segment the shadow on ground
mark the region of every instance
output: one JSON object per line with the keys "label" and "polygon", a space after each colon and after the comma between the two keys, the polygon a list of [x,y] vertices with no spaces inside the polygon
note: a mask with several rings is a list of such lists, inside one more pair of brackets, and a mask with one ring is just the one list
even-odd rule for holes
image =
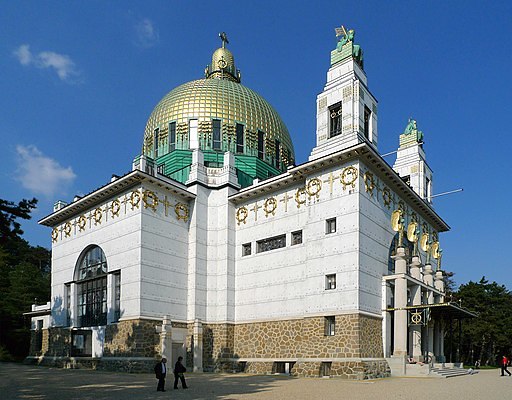
{"label": "shadow on ground", "polygon": [[255,376],[243,374],[186,374],[188,389],[173,390],[173,376],[166,378],[166,393],[155,392],[157,381],[152,374],[133,374],[86,370],[69,370],[54,368],[29,366],[11,363],[0,363],[0,398],[5,400],[24,399],[41,399],[114,400],[118,399],[127,400],[168,398],[193,399],[223,399],[228,400],[232,396],[270,391],[274,388],[274,384],[278,381],[295,379],[290,377],[280,376]]}

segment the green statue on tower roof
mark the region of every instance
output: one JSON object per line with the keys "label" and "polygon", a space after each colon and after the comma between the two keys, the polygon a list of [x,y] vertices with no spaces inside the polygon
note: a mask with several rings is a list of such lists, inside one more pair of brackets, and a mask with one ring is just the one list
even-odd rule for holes
{"label": "green statue on tower roof", "polygon": [[415,141],[419,143],[423,141],[423,132],[417,129],[417,121],[411,117],[411,118],[408,119],[408,122],[403,132],[403,135],[408,136],[412,135],[414,137]]}
{"label": "green statue on tower roof", "polygon": [[337,41],[336,52],[342,52],[345,46],[351,46],[352,50],[351,54],[355,61],[363,68],[363,51],[359,45],[354,44],[355,30],[351,29],[347,31],[343,25],[340,27],[335,29]]}

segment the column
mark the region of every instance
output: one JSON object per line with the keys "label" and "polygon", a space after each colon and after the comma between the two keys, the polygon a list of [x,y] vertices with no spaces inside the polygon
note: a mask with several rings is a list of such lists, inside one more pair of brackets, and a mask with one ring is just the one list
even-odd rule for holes
{"label": "column", "polygon": [[172,325],[169,315],[164,316],[162,326],[161,324],[160,336],[161,356],[166,358],[172,364]]}
{"label": "column", "polygon": [[193,333],[193,372],[203,372],[203,361],[202,357],[203,353],[203,332],[202,323],[197,318],[194,322]]}
{"label": "column", "polygon": [[405,249],[401,247],[396,249],[396,255],[392,257],[395,262],[395,274],[401,275],[395,279],[394,305],[395,309],[394,328],[394,349],[393,356],[407,356],[407,311],[405,308],[407,305],[407,280],[405,276],[407,267],[406,262]]}
{"label": "column", "polygon": [[[412,347],[412,357],[417,361],[422,361],[421,341],[422,337],[422,325],[412,325],[410,327],[412,339],[411,343]],[[421,272],[420,270],[421,264],[418,256],[414,256],[410,265],[410,275],[417,280],[421,280]],[[412,305],[421,305],[421,285],[414,285],[411,289],[411,295]]]}
{"label": "column", "polygon": [[[433,323],[432,321],[427,324],[427,351],[429,356],[430,356],[433,362],[434,359],[434,330]],[[427,264],[424,268],[424,283],[431,287],[434,287],[433,275],[433,271],[431,265]],[[434,292],[430,289],[426,289],[428,290],[427,303],[430,304],[434,304]]]}

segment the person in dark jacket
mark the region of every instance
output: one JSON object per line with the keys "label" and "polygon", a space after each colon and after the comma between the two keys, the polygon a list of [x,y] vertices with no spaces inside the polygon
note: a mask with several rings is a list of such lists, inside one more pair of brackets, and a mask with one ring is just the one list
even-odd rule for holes
{"label": "person in dark jacket", "polygon": [[183,357],[179,356],[181,357],[178,357],[178,360],[175,365],[174,372],[175,379],[174,382],[174,389],[178,389],[178,380],[181,380],[182,387],[183,389],[187,389],[188,388],[184,377],[184,372],[186,372],[186,368],[184,367],[182,363]]}
{"label": "person in dark jacket", "polygon": [[165,380],[167,369],[166,364],[167,360],[166,358],[162,358],[161,362],[157,363],[154,368],[155,375],[158,380],[157,389],[157,391],[160,391],[165,392]]}

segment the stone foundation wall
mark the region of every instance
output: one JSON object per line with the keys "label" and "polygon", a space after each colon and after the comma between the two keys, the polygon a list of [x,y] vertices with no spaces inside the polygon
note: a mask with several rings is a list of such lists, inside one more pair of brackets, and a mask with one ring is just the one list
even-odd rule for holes
{"label": "stone foundation wall", "polygon": [[160,353],[160,342],[159,335],[156,330],[156,326],[160,325],[159,321],[141,320],[133,320],[121,321],[115,324],[107,325],[105,333],[104,352],[105,357],[113,356],[118,357],[149,357],[153,358]]}
{"label": "stone foundation wall", "polygon": [[[334,362],[330,363],[330,372],[327,376],[356,380],[371,379],[387,377],[391,376],[391,371],[388,364],[385,360],[376,360],[374,361],[360,361]],[[297,362],[290,373],[295,376],[314,377],[322,376],[322,362]]]}
{"label": "stone foundation wall", "polygon": [[235,325],[234,357],[247,358],[351,358],[364,357],[368,358],[383,357],[381,329],[381,321],[376,318],[372,318],[356,314],[335,316],[335,336],[325,336],[325,317],[316,317],[293,320],[275,321]]}
{"label": "stone foundation wall", "polygon": [[233,352],[235,341],[235,326],[232,324],[203,324],[203,370],[206,372],[216,372],[229,370],[230,368],[227,364],[222,362],[222,359],[236,357]]}

